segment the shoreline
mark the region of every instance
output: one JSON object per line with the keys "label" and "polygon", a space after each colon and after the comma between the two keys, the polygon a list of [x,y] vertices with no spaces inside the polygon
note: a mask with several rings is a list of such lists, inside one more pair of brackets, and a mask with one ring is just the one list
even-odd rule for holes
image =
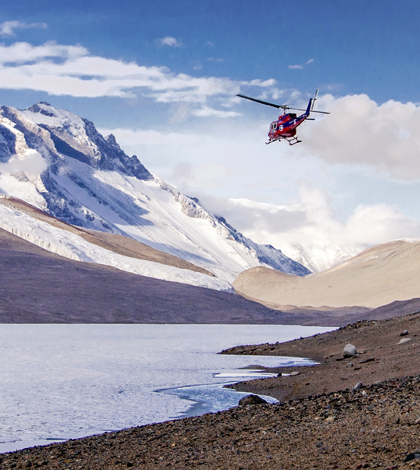
{"label": "shoreline", "polygon": [[[223,351],[222,354],[268,355],[273,356],[293,355],[309,358],[320,363],[315,366],[287,369],[283,368],[267,369],[280,373],[298,372],[298,374],[286,377],[282,376],[261,380],[254,380],[239,384],[235,384],[232,388],[239,391],[268,395],[282,401],[351,389],[359,383],[370,385],[376,382],[418,374],[420,369],[420,313],[383,320],[362,321],[342,327],[334,331],[284,343],[233,347]],[[343,358],[343,348],[350,343],[357,347],[357,354],[350,358]],[[406,335],[400,336],[406,331]]]}
{"label": "shoreline", "polygon": [[[363,321],[334,331],[283,343],[235,347],[223,352],[232,354],[301,356],[317,360],[320,365],[287,369],[300,374],[254,380],[232,386],[237,390],[268,395],[281,400],[279,404],[237,406],[226,411],[134,428],[0,455],[0,467],[5,469],[34,467],[47,469],[60,468],[118,469],[127,468],[150,469],[177,469],[194,468],[235,470],[240,469],[345,469],[373,468],[396,469],[420,465],[420,455],[418,437],[420,421],[420,313],[376,321]],[[359,352],[351,358],[343,360],[343,348],[348,343],[354,344]]]}

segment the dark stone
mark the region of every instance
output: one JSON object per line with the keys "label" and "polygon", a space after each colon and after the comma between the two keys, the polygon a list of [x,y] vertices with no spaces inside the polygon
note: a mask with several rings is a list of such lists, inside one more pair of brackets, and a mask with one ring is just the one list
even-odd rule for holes
{"label": "dark stone", "polygon": [[404,460],[404,462],[407,462],[420,458],[420,453],[414,452],[409,454],[408,454]]}
{"label": "dark stone", "polygon": [[372,357],[359,362],[359,364],[362,364],[370,362],[375,361],[375,359],[376,358]]}
{"label": "dark stone", "polygon": [[239,406],[253,405],[266,404],[268,403],[263,399],[257,395],[248,395],[240,400],[239,402]]}

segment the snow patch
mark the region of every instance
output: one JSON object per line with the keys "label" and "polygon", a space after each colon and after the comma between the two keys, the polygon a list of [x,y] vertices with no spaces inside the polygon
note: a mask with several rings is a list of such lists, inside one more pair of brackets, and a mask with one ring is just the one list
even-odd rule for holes
{"label": "snow patch", "polygon": [[76,235],[33,218],[21,212],[0,205],[0,228],[1,228],[46,250],[75,261],[95,263],[112,267],[131,273],[163,280],[182,283],[227,292],[234,292],[233,287],[225,281],[200,273],[161,264],[145,260],[140,260],[117,254],[88,242]]}

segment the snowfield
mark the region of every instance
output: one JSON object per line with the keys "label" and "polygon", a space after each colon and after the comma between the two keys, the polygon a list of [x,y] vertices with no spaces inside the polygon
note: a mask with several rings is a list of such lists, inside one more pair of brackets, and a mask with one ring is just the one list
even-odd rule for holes
{"label": "snowfield", "polygon": [[40,221],[21,212],[10,209],[0,204],[0,228],[5,230],[49,251],[70,259],[83,262],[96,263],[140,275],[168,281],[178,282],[195,286],[228,292],[234,292],[233,287],[227,282],[214,277],[184,269],[177,268],[149,261],[132,258],[115,253],[88,242],[73,233],[54,227],[48,223]]}

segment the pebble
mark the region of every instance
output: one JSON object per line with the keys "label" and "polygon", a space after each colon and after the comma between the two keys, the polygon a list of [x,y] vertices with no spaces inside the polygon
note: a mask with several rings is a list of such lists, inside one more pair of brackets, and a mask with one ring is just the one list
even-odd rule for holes
{"label": "pebble", "polygon": [[411,338],[403,338],[397,343],[396,343],[397,345],[406,343],[407,342],[411,341]]}

